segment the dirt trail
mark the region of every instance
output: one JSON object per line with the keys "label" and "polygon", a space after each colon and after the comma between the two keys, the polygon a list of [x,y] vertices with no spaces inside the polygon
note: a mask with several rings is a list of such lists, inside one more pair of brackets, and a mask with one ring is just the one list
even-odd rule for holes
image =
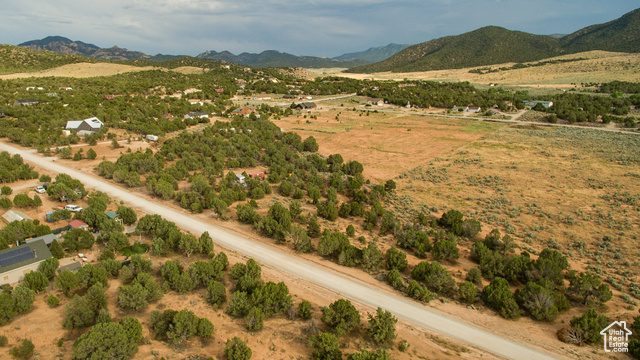
{"label": "dirt trail", "polygon": [[149,213],[158,214],[174,222],[179,226],[198,235],[207,230],[217,244],[255,259],[259,262],[335,292],[362,304],[373,308],[382,307],[405,321],[447,336],[476,348],[482,349],[501,357],[512,359],[555,359],[543,350],[530,348],[473,326],[450,318],[441,313],[423,306],[413,301],[385,291],[321,266],[284,253],[278,250],[242,237],[196,219],[188,214],[171,209],[106,182],[99,178],[78,171],[55,162],[55,158],[44,158],[36,154],[34,150],[22,149],[0,142],[0,151],[6,151],[12,154],[19,154],[25,160],[48,170],[59,173],[65,173],[81,181],[87,187],[102,191],[117,199],[122,200]]}

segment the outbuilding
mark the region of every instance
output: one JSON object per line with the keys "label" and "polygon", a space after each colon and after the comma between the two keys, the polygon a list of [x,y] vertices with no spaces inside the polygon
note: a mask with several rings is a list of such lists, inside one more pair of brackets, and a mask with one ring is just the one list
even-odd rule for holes
{"label": "outbuilding", "polygon": [[22,212],[18,210],[10,210],[3,214],[2,217],[7,223],[10,223],[14,221],[29,221],[33,220],[32,218]]}
{"label": "outbuilding", "polygon": [[58,240],[58,239],[55,235],[51,233],[52,234],[48,234],[41,236],[32,238],[25,241],[27,244],[36,242],[41,240],[44,241],[47,246],[50,246],[54,240]]}

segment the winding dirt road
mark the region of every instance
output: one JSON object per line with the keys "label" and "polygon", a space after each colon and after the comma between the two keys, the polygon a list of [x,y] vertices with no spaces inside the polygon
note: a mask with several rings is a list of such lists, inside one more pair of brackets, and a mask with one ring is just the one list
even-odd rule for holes
{"label": "winding dirt road", "polygon": [[189,215],[143,198],[124,189],[106,182],[99,178],[78,171],[55,162],[55,158],[45,158],[36,154],[34,150],[25,150],[0,142],[0,150],[19,155],[25,160],[53,172],[65,173],[81,181],[85,186],[105,192],[111,196],[151,213],[158,214],[186,230],[198,235],[207,230],[215,242],[221,246],[253,258],[261,263],[338,293],[345,297],[374,308],[380,307],[389,311],[405,321],[426,328],[477,348],[485,350],[500,357],[512,359],[533,360],[555,359],[554,357],[540,349],[533,349],[459,321],[451,319],[444,315],[405,298],[381,291],[375,287],[347,277],[330,269],[306,261],[216,227],[193,218]]}

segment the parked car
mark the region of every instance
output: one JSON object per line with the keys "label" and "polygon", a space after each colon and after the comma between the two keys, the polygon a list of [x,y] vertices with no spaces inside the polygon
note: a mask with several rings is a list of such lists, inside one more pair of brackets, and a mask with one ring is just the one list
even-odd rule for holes
{"label": "parked car", "polygon": [[72,212],[80,212],[84,209],[83,208],[77,205],[67,205],[66,204],[65,209]]}
{"label": "parked car", "polygon": [[42,186],[38,186],[33,189],[36,191],[36,192],[41,194],[46,192],[46,189]]}

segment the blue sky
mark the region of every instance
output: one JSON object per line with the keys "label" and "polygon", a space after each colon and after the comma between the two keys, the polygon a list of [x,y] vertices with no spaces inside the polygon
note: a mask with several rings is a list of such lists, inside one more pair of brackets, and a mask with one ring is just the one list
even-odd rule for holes
{"label": "blue sky", "polygon": [[539,0],[535,1],[505,0],[287,0],[111,0],[100,3],[89,0],[30,0],[18,1],[0,0],[0,43],[16,44],[53,35],[58,35],[104,47],[119,46],[153,55],[158,53],[196,55],[207,50],[228,50],[234,53],[277,50],[294,54],[332,57],[390,43],[414,44],[449,35],[456,35],[490,25],[537,34],[570,33],[586,26],[611,21],[640,6],[638,0]]}

